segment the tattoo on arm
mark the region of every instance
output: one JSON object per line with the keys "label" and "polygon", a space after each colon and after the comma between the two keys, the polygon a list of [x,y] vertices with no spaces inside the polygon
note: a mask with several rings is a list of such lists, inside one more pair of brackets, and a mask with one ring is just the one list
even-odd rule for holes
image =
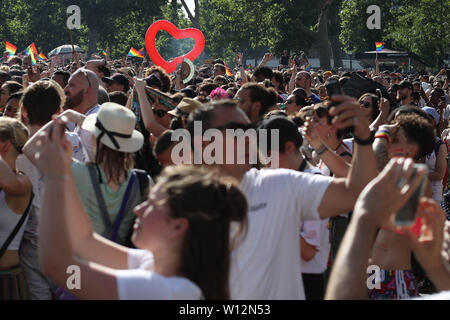
{"label": "tattoo on arm", "polygon": [[389,161],[388,152],[386,144],[383,143],[378,141],[374,141],[376,142],[373,145],[374,154],[375,154],[377,161],[378,168],[379,172],[381,172]]}

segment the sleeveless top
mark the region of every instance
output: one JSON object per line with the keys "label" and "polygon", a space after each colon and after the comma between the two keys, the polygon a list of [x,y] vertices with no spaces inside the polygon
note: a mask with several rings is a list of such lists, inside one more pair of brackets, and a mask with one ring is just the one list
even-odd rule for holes
{"label": "sleeveless top", "polygon": [[[12,212],[9,208],[6,203],[6,195],[4,191],[0,191],[0,247],[4,244],[16,226],[20,219],[21,219],[22,215]],[[26,225],[26,221],[25,221],[13,240],[8,247],[7,250],[19,250],[22,238]]]}

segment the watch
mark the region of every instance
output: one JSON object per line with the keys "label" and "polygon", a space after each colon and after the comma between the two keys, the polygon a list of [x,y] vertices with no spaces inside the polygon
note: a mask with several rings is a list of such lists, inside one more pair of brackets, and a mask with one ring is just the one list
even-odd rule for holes
{"label": "watch", "polygon": [[372,129],[370,131],[370,137],[367,139],[363,140],[359,138],[355,135],[353,135],[354,141],[359,145],[360,145],[364,146],[373,144],[373,143],[375,140],[375,131],[376,130]]}

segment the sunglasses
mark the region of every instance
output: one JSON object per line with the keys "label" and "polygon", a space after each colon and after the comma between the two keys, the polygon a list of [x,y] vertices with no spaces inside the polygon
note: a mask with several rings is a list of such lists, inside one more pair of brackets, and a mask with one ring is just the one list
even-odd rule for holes
{"label": "sunglasses", "polygon": [[359,101],[360,105],[362,105],[366,108],[370,108],[371,106],[372,105],[368,102],[364,101]]}
{"label": "sunglasses", "polygon": [[168,111],[160,109],[153,109],[153,113],[159,117],[159,118],[163,118],[168,112]]}

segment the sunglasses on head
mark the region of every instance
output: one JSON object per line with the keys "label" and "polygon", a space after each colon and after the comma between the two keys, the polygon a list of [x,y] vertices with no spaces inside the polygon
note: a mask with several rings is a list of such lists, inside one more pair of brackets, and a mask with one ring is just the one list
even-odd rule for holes
{"label": "sunglasses on head", "polygon": [[363,101],[362,100],[358,102],[366,108],[370,108],[371,106],[369,102]]}
{"label": "sunglasses on head", "polygon": [[168,112],[168,111],[160,109],[153,109],[153,113],[159,117],[159,118],[163,118]]}
{"label": "sunglasses on head", "polygon": [[86,77],[89,87],[93,86],[91,84],[91,82],[85,70],[81,69],[81,73]]}

